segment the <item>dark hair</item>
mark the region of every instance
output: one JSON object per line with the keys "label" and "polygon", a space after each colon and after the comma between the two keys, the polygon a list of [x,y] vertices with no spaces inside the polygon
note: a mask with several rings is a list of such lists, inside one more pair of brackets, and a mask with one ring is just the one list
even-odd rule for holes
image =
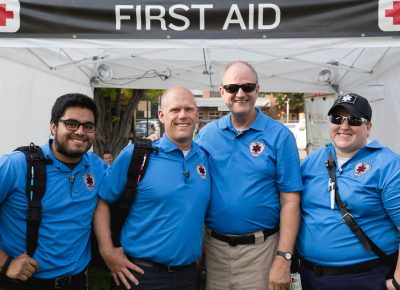
{"label": "dark hair", "polygon": [[93,99],[83,94],[77,93],[73,93],[71,94],[66,94],[59,97],[54,104],[52,110],[51,115],[51,119],[50,121],[56,124],[58,123],[60,118],[62,117],[66,110],[70,107],[77,107],[86,108],[92,111],[95,119],[95,123],[97,122],[98,114],[97,107]]}
{"label": "dark hair", "polygon": [[102,157],[103,156],[106,154],[110,154],[112,153],[108,150],[106,150],[102,153]]}

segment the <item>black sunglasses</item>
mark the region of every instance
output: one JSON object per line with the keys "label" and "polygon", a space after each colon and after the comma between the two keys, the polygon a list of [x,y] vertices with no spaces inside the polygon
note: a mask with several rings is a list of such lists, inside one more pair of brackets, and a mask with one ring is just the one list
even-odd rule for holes
{"label": "black sunglasses", "polygon": [[224,85],[223,88],[229,93],[234,94],[232,93],[237,93],[240,88],[246,93],[249,93],[254,91],[256,87],[256,83],[247,83],[240,85],[236,84],[232,84]]}
{"label": "black sunglasses", "polygon": [[81,123],[79,121],[72,119],[65,120],[61,119],[58,120],[61,122],[63,122],[67,130],[71,131],[75,131],[78,130],[81,125],[82,125],[84,131],[88,133],[92,133],[95,131],[96,127],[96,125],[95,124],[91,122]]}
{"label": "black sunglasses", "polygon": [[329,116],[331,124],[339,125],[342,124],[346,119],[350,126],[360,126],[363,124],[368,124],[369,122],[367,119],[354,117],[352,116],[347,116],[336,115],[334,114]]}

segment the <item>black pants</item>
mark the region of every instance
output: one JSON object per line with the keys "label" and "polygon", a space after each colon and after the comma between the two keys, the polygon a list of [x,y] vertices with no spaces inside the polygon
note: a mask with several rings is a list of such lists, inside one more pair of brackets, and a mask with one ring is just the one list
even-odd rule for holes
{"label": "black pants", "polygon": [[40,279],[32,278],[27,281],[23,282],[20,281],[6,280],[4,290],[88,290],[87,283],[87,274],[86,270],[76,275],[70,277],[72,278],[58,279],[57,281],[54,279]]}
{"label": "black pants", "polygon": [[[139,282],[139,286],[136,286],[132,283],[130,283],[132,289],[139,290],[196,290],[197,288],[198,276],[199,272],[197,266],[195,265],[189,268],[180,270],[173,272],[169,272],[166,270],[152,267],[148,267],[140,265],[140,267],[146,272],[142,275],[136,272],[132,271],[133,275],[137,278]],[[122,283],[117,287],[112,279],[111,290],[123,290],[127,289]]]}
{"label": "black pants", "polygon": [[362,273],[327,276],[316,276],[313,271],[304,266],[301,267],[300,272],[303,290],[355,290],[353,289],[362,290],[387,290],[386,284],[386,280],[391,276],[392,270],[389,266],[381,265],[369,271]]}

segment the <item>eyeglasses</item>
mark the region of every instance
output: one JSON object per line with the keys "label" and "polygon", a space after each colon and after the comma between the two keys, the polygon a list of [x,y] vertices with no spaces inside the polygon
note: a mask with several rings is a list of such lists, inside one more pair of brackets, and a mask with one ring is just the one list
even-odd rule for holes
{"label": "eyeglasses", "polygon": [[343,123],[346,119],[350,126],[360,126],[363,124],[368,124],[369,122],[367,119],[363,118],[359,118],[351,116],[347,116],[336,115],[334,114],[329,116],[330,120],[331,123],[334,124],[339,125]]}
{"label": "eyeglasses", "polygon": [[80,123],[79,121],[72,119],[65,120],[61,119],[58,120],[61,122],[63,122],[67,130],[74,131],[78,130],[81,125],[82,125],[83,130],[88,133],[92,133],[95,131],[96,127],[96,125],[92,122]]}
{"label": "eyeglasses", "polygon": [[236,84],[232,84],[224,85],[223,88],[229,93],[234,94],[232,93],[237,93],[240,88],[246,93],[249,93],[254,91],[256,87],[256,83],[247,83],[240,85]]}

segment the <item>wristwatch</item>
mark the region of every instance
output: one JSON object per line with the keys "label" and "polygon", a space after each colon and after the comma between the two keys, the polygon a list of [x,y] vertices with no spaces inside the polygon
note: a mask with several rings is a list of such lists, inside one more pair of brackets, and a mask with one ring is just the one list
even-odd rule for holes
{"label": "wristwatch", "polygon": [[288,252],[277,251],[277,255],[280,256],[281,256],[285,259],[289,261],[293,260],[292,259],[292,253]]}

